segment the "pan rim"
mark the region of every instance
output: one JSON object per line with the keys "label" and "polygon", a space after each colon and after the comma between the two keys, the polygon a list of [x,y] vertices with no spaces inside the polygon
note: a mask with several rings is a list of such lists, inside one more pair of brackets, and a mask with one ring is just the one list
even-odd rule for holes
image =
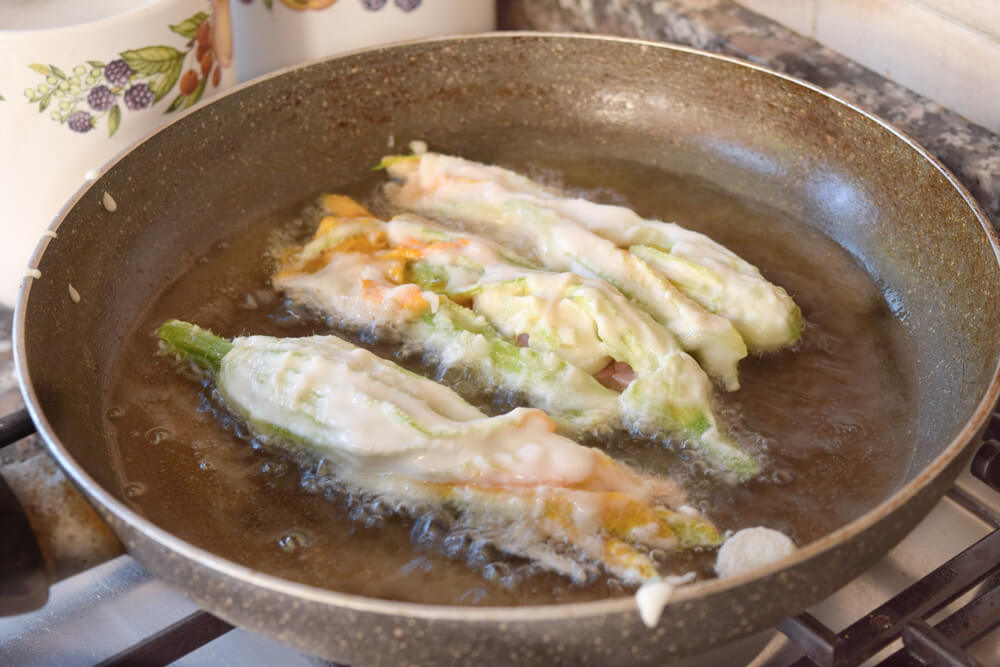
{"label": "pan rim", "polygon": [[[83,494],[95,501],[116,519],[136,529],[157,544],[222,576],[253,584],[273,593],[347,610],[419,619],[481,623],[514,623],[583,618],[638,611],[633,595],[594,601],[539,605],[482,607],[403,602],[354,595],[291,581],[238,564],[179,538],[130,509],[99,484],[77,463],[62,443],[42,411],[29,374],[26,357],[26,312],[33,279],[24,279],[15,307],[13,332],[15,371],[28,411],[51,455]],[[742,67],[803,87],[876,123],[933,165],[962,198],[983,229],[996,261],[1000,266],[1000,241],[984,210],[958,180],[934,155],[906,134],[879,117],[811,83],[745,60],[680,45],[630,38],[574,33],[511,31],[409,40],[356,50],[278,70],[239,85],[183,113],[123,151],[100,169],[97,178],[85,184],[64,206],[48,228],[55,232],[79,200],[112,168],[141,143],[200,109],[262,82],[323,62],[346,59],[362,54],[399,49],[419,45],[456,44],[473,41],[527,39],[542,41],[601,41],[686,53]],[[818,557],[881,521],[920,492],[926,484],[971,446],[1000,396],[1000,358],[996,359],[989,384],[964,427],[918,475],[862,515],[834,531],[796,550],[793,554],[762,569],[735,577],[697,582],[676,589],[665,610],[685,601],[725,593]],[[52,239],[44,236],[27,266],[35,268]]]}

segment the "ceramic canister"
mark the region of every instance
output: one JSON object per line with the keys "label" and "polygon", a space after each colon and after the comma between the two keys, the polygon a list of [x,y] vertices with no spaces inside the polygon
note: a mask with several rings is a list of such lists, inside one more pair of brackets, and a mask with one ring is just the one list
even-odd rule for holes
{"label": "ceramic canister", "polygon": [[495,0],[230,0],[235,37],[235,63],[240,82],[277,69],[349,50],[387,42],[445,35],[484,32],[495,29]]}
{"label": "ceramic canister", "polygon": [[12,305],[34,246],[63,205],[107,161],[184,109],[235,83],[231,39],[221,38],[209,0],[97,0],[85,3],[68,0],[12,0],[0,5],[0,206],[0,233],[0,303]]}

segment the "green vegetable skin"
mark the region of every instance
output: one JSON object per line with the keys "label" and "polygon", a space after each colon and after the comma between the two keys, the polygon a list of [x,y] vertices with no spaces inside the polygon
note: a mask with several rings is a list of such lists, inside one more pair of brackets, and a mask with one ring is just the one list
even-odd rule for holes
{"label": "green vegetable skin", "polygon": [[521,347],[503,337],[486,319],[442,296],[437,312],[425,314],[405,327],[407,340],[442,354],[447,365],[454,365],[472,369],[481,382],[515,391],[527,397],[532,406],[538,407],[572,430],[599,431],[618,420],[617,393],[602,385],[592,376],[553,353],[546,354],[527,347]]}
{"label": "green vegetable skin", "polygon": [[[569,271],[604,280],[644,307],[660,322],[676,335],[684,348],[693,354],[709,374],[719,379],[728,390],[739,388],[737,363],[748,354],[743,340],[729,321],[707,311],[677,290],[668,280],[637,258],[581,227],[563,220],[549,210],[515,198],[505,199],[495,184],[460,184],[453,188],[443,184],[425,195],[405,187],[397,189],[387,186],[386,193],[392,203],[419,213],[456,222],[472,231],[483,234],[537,261],[546,269],[552,271]],[[400,167],[390,167],[390,174],[399,175]]]}
{"label": "green vegetable skin", "polygon": [[[744,481],[760,470],[756,460],[738,447],[720,427],[713,412],[711,382],[695,361],[682,350],[670,332],[603,281],[524,268],[527,261],[486,239],[444,228],[419,217],[402,215],[386,223],[370,218],[347,218],[322,230],[303,250],[301,262],[308,262],[325,249],[351,239],[350,234],[371,234],[383,229],[390,255],[393,247],[411,248],[404,278],[442,296],[439,307],[396,327],[406,342],[438,352],[446,366],[471,367],[483,381],[518,392],[573,430],[597,431],[617,422],[646,436],[668,434],[681,440],[715,468]],[[345,292],[344,282],[319,275],[292,276],[282,273],[274,283],[297,299],[328,312],[346,307],[327,294]],[[627,362],[638,377],[622,394],[604,387],[592,376],[610,359]],[[474,313],[453,303],[448,297],[473,302]],[[529,334],[528,348],[512,343],[522,332]],[[552,311],[571,314],[570,321],[552,320]],[[564,343],[560,334],[568,329],[576,336]],[[339,279],[346,271],[330,266]],[[357,298],[347,306],[357,311]]]}
{"label": "green vegetable skin", "polygon": [[451,506],[491,524],[500,517],[509,523],[508,539],[498,546],[510,552],[533,558],[572,577],[580,572],[543,548],[548,539],[568,542],[616,576],[632,584],[658,577],[656,567],[644,549],[720,544],[720,533],[703,518],[673,511],[661,502],[680,493],[670,481],[638,474],[594,449],[583,447],[552,432],[551,422],[538,410],[520,408],[499,417],[486,417],[450,390],[329,335],[286,340],[254,335],[227,341],[193,325],[171,319],[157,333],[167,349],[211,372],[225,403],[275,446],[305,448],[337,462],[340,479],[368,492],[408,502]]}
{"label": "green vegetable skin", "polygon": [[[543,354],[508,341],[485,319],[454,303],[446,296],[440,296],[435,307],[427,307],[419,311],[396,310],[397,321],[379,323],[378,315],[368,318],[364,316],[366,304],[364,297],[347,293],[342,284],[346,272],[335,265],[329,265],[326,269],[311,273],[281,272],[273,282],[294,300],[341,319],[348,327],[361,328],[374,324],[389,327],[410,347],[435,354],[444,368],[455,367],[470,370],[482,385],[499,387],[522,394],[530,404],[545,411],[569,431],[601,431],[617,419],[617,393],[600,384],[595,378],[553,354]],[[302,254],[308,259],[317,254],[309,243]],[[315,240],[322,248],[329,245],[320,237]],[[338,280],[328,279],[327,271],[333,273]],[[383,226],[381,221],[371,221]]]}
{"label": "green vegetable skin", "polygon": [[[632,210],[621,206],[599,204],[582,199],[542,193],[530,188],[516,188],[517,195],[547,207],[640,258],[703,307],[732,321],[752,353],[770,352],[793,344],[799,339],[803,323],[801,311],[784,289],[764,279],[759,269],[706,235],[686,229],[676,224],[642,218]],[[487,167],[491,170],[504,171],[496,167]]]}
{"label": "green vegetable skin", "polygon": [[[747,352],[767,352],[796,343],[802,330],[801,311],[783,289],[764,280],[758,269],[706,236],[673,224],[642,219],[630,209],[569,198],[511,171],[439,154],[428,153],[416,156],[391,156],[381,163],[401,184],[387,184],[386,193],[395,204],[433,216],[445,217],[488,234],[530,256],[535,254],[549,270],[571,270],[606,279],[668,326],[714,377],[720,378],[729,390],[738,387],[734,366]],[[730,321],[739,335],[739,341],[719,323],[703,320],[697,324],[702,328],[701,339],[688,336],[694,319],[690,305],[670,294],[675,286],[701,308]],[[564,247],[560,253],[551,250],[561,243]],[[582,236],[572,226],[591,233]]]}
{"label": "green vegetable skin", "polygon": [[[550,350],[566,357],[574,353],[575,340],[565,344],[546,315],[553,311],[553,302],[566,302],[577,309],[583,323],[575,329],[580,338],[586,336],[586,323],[592,328],[599,346],[607,356],[629,364],[637,376],[618,397],[624,425],[647,435],[663,433],[686,439],[699,456],[718,469],[732,472],[742,482],[759,472],[759,463],[734,443],[720,427],[713,411],[711,382],[695,360],[683,351],[669,332],[607,284],[597,280],[589,280],[576,275],[522,271],[522,276],[491,282],[488,277],[457,295],[474,297],[474,310],[482,313],[510,337],[514,332],[505,330],[504,320],[512,317],[533,323],[535,327],[528,332],[531,345]],[[595,354],[586,342],[581,347],[591,355]]]}

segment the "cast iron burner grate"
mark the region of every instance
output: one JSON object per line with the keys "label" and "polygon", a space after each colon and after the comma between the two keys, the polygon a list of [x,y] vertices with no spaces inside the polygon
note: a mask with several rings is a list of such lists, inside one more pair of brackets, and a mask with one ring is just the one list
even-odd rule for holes
{"label": "cast iron burner grate", "polygon": [[[994,528],[992,532],[838,634],[808,613],[804,613],[780,623],[778,629],[798,645],[806,655],[789,667],[845,667],[859,664],[877,654],[900,638],[903,647],[879,663],[880,667],[939,665],[950,667],[981,667],[965,649],[1000,625],[1000,516],[960,488],[954,487],[946,493],[952,500]],[[100,663],[108,667],[168,665],[232,630],[233,626],[205,611],[197,611]],[[971,464],[972,474],[1000,493],[1000,412],[994,412],[984,435],[984,439]],[[35,431],[26,409],[0,418],[0,449]],[[947,605],[971,591],[973,596],[964,606],[933,625],[927,620]]]}
{"label": "cast iron burner grate", "polygon": [[[973,643],[1000,625],[1000,516],[958,487],[954,487],[946,493],[952,500],[994,528],[992,532],[841,632],[837,634],[807,612],[786,620],[777,627],[807,654],[790,667],[844,667],[859,664],[883,650],[899,637],[904,647],[879,663],[880,667],[898,667],[916,665],[938,665],[952,667],[978,667],[979,663],[964,650]],[[971,464],[972,473],[996,491],[1000,491],[1000,412],[994,412],[984,435],[984,439]],[[934,626],[926,620],[950,603],[976,588],[971,601]]]}

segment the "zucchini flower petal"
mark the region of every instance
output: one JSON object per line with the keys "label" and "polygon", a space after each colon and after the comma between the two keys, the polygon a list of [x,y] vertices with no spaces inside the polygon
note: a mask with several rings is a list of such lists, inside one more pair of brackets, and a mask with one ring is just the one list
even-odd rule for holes
{"label": "zucchini flower petal", "polygon": [[547,542],[560,542],[627,583],[639,583],[660,576],[647,550],[721,544],[719,532],[704,518],[670,509],[683,501],[683,493],[671,481],[634,472],[596,449],[582,446],[555,433],[553,421],[539,409],[523,408],[489,418],[448,389],[331,335],[281,339],[264,336],[238,337],[229,342],[191,324],[170,320],[159,329],[160,339],[169,350],[208,369],[227,407],[245,420],[264,442],[276,448],[303,450],[334,462],[337,476],[344,484],[402,503],[453,509],[483,524],[499,523],[508,528],[511,538],[496,545],[511,553],[531,557]]}

